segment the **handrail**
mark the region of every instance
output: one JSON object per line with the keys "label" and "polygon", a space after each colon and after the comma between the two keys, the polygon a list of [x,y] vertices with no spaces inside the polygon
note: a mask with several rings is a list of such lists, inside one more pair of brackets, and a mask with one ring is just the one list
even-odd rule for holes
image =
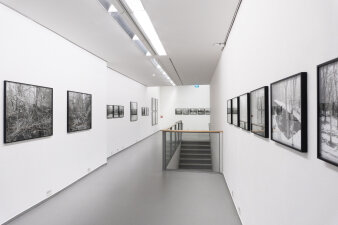
{"label": "handrail", "polygon": [[200,130],[172,130],[164,129],[166,130],[162,130],[160,131],[167,132],[173,132],[188,133],[223,133],[223,131],[216,131]]}

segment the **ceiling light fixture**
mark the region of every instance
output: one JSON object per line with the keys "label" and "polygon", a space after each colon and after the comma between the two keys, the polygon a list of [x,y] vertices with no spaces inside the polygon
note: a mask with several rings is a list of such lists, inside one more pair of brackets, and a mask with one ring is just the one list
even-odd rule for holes
{"label": "ceiling light fixture", "polygon": [[160,55],[167,55],[167,54],[165,50],[151,21],[149,16],[145,10],[140,0],[124,0],[131,12],[133,16],[142,29],[145,34],[149,39],[152,45],[152,46],[159,56]]}
{"label": "ceiling light fixture", "polygon": [[110,13],[114,13],[118,12],[118,11],[112,3],[108,9],[109,14]]}

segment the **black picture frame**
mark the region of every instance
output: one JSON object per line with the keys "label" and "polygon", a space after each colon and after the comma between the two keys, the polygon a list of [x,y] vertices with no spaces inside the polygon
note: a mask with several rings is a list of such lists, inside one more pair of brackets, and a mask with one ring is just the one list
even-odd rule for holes
{"label": "black picture frame", "polygon": [[107,105],[106,108],[107,119],[112,119],[113,117],[113,113],[114,111],[113,110],[114,106],[112,105]]}
{"label": "black picture frame", "polygon": [[138,103],[136,102],[130,102],[130,121],[133,122],[138,120]]}
{"label": "black picture frame", "polygon": [[205,115],[205,108],[198,108],[198,115]]}
{"label": "black picture frame", "polygon": [[[317,66],[317,158],[328,163],[333,165],[338,166],[338,156],[335,149],[331,150],[330,148],[333,148],[337,146],[334,142],[333,134],[338,134],[338,127],[334,125],[332,126],[333,121],[337,122],[337,112],[338,108],[333,99],[337,93],[336,91],[338,87],[334,86],[335,87],[329,85],[336,85],[338,73],[338,57],[321,64]],[[331,77],[327,76],[325,81],[324,78],[324,73],[329,73],[330,66],[333,66],[331,73]],[[331,123],[331,126],[327,125],[328,132],[325,131],[325,123]],[[325,135],[321,135],[326,132],[327,140],[325,140]],[[323,77],[321,77],[321,70],[323,70]],[[334,89],[335,93],[330,92]],[[330,102],[334,102],[331,105]],[[326,118],[330,116],[330,119]],[[332,117],[336,117],[332,120]],[[323,148],[325,143],[325,149]],[[334,95],[333,98],[331,95]]]}
{"label": "black picture frame", "polygon": [[228,99],[230,100],[227,100],[227,123],[232,124],[232,99]]}
{"label": "black picture frame", "polygon": [[120,106],[122,105],[118,106],[119,114],[119,118],[123,118],[124,116],[124,106]]}
{"label": "black picture frame", "polygon": [[[5,144],[12,143],[29,140],[46,137],[52,136],[53,134],[53,88],[41,86],[30,84],[11,81],[5,80],[4,83],[4,135],[3,139]],[[48,117],[50,117],[50,121],[46,124],[50,127],[45,130],[45,131],[41,133],[41,131],[37,132],[32,131],[26,132],[26,135],[21,135],[18,137],[10,137],[9,127],[9,118],[7,118],[7,112],[8,114],[7,106],[7,102],[9,95],[9,93],[7,93],[7,88],[9,84],[11,84],[21,86],[29,86],[38,89],[45,89],[49,92],[50,96],[49,95],[50,100],[50,104],[49,108],[43,110],[47,111]],[[38,121],[42,117],[38,116],[33,120],[35,120],[34,122]],[[27,114],[29,112],[22,112]],[[38,106],[35,107],[39,108]]]}
{"label": "black picture frame", "polygon": [[[240,97],[234,97],[236,98],[232,98],[232,106],[231,110],[232,114],[232,124],[238,127],[239,127],[240,115],[239,98]],[[236,108],[234,107],[237,106]]]}
{"label": "black picture frame", "polygon": [[113,105],[113,118],[119,118],[119,114],[118,107],[120,106],[116,105]]}
{"label": "black picture frame", "polygon": [[[91,94],[73,91],[69,91],[68,89],[67,94],[67,133],[71,133],[81,131],[90,130],[92,127],[92,96]],[[70,94],[76,94],[81,95],[88,96],[89,100],[89,109],[87,121],[82,121],[88,123],[87,125],[82,127],[80,126],[75,127],[73,124],[71,124],[72,119],[70,117],[72,116],[70,110]],[[78,117],[77,115],[76,117]]]}
{"label": "black picture frame", "polygon": [[190,108],[189,111],[189,115],[198,115],[198,109],[196,108]]}
{"label": "black picture frame", "polygon": [[[240,127],[245,130],[250,131],[250,95],[249,93],[242,94],[244,95],[239,96],[239,112],[241,115],[239,116],[240,122]],[[246,100],[246,103],[242,104],[240,103],[243,102]],[[244,114],[246,115],[243,115]]]}
{"label": "black picture frame", "polygon": [[[271,118],[270,129],[270,138],[277,143],[288,147],[294,150],[301,152],[307,152],[307,72],[302,72],[297,74],[290,76],[270,84],[270,114]],[[300,88],[299,92],[300,100],[300,122],[296,117],[294,112],[291,116],[291,112],[287,112],[287,104],[285,104],[286,110],[283,109],[283,104],[277,105],[276,101],[273,96],[274,90],[274,86],[275,86],[283,82],[284,83],[293,80],[298,77],[300,77]],[[296,147],[280,140],[274,138],[274,119],[273,117],[275,113],[281,118],[288,118],[293,120],[296,125],[293,125],[293,129],[296,129],[299,125],[300,127],[299,131],[301,132],[300,137],[300,147]],[[296,104],[291,102],[293,100],[289,100],[290,104]],[[290,90],[285,92],[290,94]],[[282,122],[278,123],[282,126],[283,124]],[[280,131],[280,127],[275,127],[278,128]],[[296,123],[298,120],[299,124]],[[278,115],[282,113],[282,115]],[[285,116],[283,116],[284,112]],[[297,135],[296,138],[297,141]],[[291,125],[290,128],[291,130]]]}
{"label": "black picture frame", "polygon": [[[250,92],[250,131],[256,135],[266,138],[269,138],[269,86],[265,86],[254,90]],[[254,122],[254,113],[255,111],[255,115],[260,113],[260,115],[259,119],[261,124]],[[255,99],[260,92],[263,92],[263,96],[258,96],[262,98],[258,100]],[[256,102],[257,100],[260,104],[255,104]]]}
{"label": "black picture frame", "polygon": [[190,111],[189,108],[183,108],[182,111],[182,115],[189,115]]}
{"label": "black picture frame", "polygon": [[205,108],[205,115],[210,115],[210,108]]}

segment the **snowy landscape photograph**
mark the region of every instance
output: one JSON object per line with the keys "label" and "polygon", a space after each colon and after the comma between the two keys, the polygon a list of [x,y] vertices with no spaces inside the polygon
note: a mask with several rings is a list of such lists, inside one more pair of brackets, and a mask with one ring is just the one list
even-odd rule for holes
{"label": "snowy landscape photograph", "polygon": [[268,126],[269,119],[268,116],[268,87],[266,86],[261,88],[260,88],[251,92],[250,95],[250,116],[251,132],[252,132],[260,136],[267,138],[269,137]]}
{"label": "snowy landscape photograph", "polygon": [[306,143],[305,143],[307,134],[306,103],[306,73],[301,73],[271,84],[271,139],[279,143],[288,146],[296,150],[304,152],[306,151]]}
{"label": "snowy landscape photograph", "polygon": [[337,166],[338,166],[338,59],[334,60],[318,66],[318,131],[318,158],[319,158]]}
{"label": "snowy landscape photograph", "polygon": [[250,119],[249,107],[250,108],[249,94],[244,94],[239,97],[240,109],[240,127],[245,130],[250,130],[250,125],[249,127]]}
{"label": "snowy landscape photograph", "polygon": [[232,124],[237,125],[235,126],[239,126],[239,113],[238,115],[239,110],[238,105],[238,97],[234,98],[232,100]]}
{"label": "snowy landscape photograph", "polygon": [[51,136],[53,133],[53,89],[51,88],[37,86],[7,81],[5,81],[5,123],[4,142],[8,143],[43,137]]}
{"label": "snowy landscape photograph", "polygon": [[230,99],[231,100],[227,100],[227,122],[231,124],[232,124],[232,100]]}

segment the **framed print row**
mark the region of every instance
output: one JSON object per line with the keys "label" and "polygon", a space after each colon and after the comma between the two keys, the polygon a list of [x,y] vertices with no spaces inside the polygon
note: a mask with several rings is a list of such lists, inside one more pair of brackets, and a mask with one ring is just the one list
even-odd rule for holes
{"label": "framed print row", "polygon": [[[276,142],[301,152],[307,152],[307,74],[303,72],[275,82],[270,85],[270,106],[271,118],[270,131],[271,139]],[[263,87],[234,98],[227,101],[227,122],[265,138],[269,138],[269,114],[268,109],[269,105],[268,98],[268,86]]]}
{"label": "framed print row", "polygon": [[[53,88],[10,81],[4,81],[4,143],[10,143],[38,138],[53,136]],[[84,93],[71,91],[67,91],[67,133],[91,129],[92,125],[92,95]]]}
{"label": "framed print row", "polygon": [[118,105],[107,105],[107,119],[118,118],[123,118],[124,116],[124,106]]}
{"label": "framed print row", "polygon": [[210,115],[210,108],[176,108],[175,111],[175,115]]}

